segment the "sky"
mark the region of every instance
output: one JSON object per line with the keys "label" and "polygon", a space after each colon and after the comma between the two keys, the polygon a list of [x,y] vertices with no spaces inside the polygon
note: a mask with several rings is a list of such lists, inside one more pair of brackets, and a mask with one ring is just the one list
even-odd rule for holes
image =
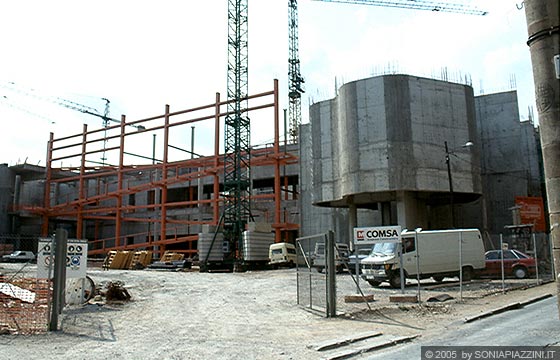
{"label": "sky", "polygon": [[[226,98],[227,80],[227,0],[188,1],[184,0],[148,1],[144,0],[124,1],[21,0],[0,3],[0,31],[3,35],[0,63],[0,143],[3,149],[0,162],[12,165],[24,163],[45,165],[46,147],[50,131],[57,138],[82,132],[83,124],[87,123],[90,130],[102,126],[102,119],[55,104],[57,98],[94,108],[102,115],[106,103],[103,98],[110,100],[110,117],[117,119],[124,113],[129,121],[162,114],[167,103],[172,111],[213,103],[216,91]],[[305,0],[298,3],[299,15],[299,50],[305,93],[302,98],[303,123],[308,122],[308,104],[335,97],[335,88],[347,82],[385,73],[399,73],[438,78],[445,72],[450,80],[470,78],[476,95],[517,89],[521,119],[528,119],[528,107],[534,106],[534,89],[524,10],[519,10],[520,0],[457,0],[453,1],[488,11],[488,15],[482,16]],[[288,64],[288,8],[286,0],[249,0],[249,94],[272,90],[273,79],[279,79],[281,108],[287,108]],[[253,144],[270,142],[274,137],[267,119],[251,124],[251,140]],[[207,153],[201,148],[207,136],[201,128],[195,135],[198,153]],[[190,141],[186,133],[180,146],[189,147]]]}

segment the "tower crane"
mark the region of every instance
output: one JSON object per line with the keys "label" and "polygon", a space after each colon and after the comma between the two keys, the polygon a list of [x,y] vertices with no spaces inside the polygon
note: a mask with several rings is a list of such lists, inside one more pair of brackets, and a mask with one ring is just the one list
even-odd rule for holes
{"label": "tower crane", "polygon": [[[0,87],[25,96],[39,100],[48,102],[73,110],[78,111],[82,113],[101,118],[103,126],[107,130],[110,122],[120,123],[122,121],[109,117],[109,108],[110,100],[106,98],[101,98],[101,100],[105,101],[105,107],[102,115],[96,108],[81,104],[64,98],[53,96],[44,96],[24,89],[20,87],[16,87],[14,83],[1,84]],[[10,106],[25,112],[44,118],[42,115],[35,114],[26,109],[12,104],[7,104]],[[145,129],[142,125],[126,124],[128,126],[136,127],[139,132]],[[105,164],[106,158],[105,152],[106,140],[104,140],[104,151],[101,159],[103,164]],[[8,99],[7,96],[3,96],[3,99]],[[104,138],[106,137],[106,130]]]}
{"label": "tower crane", "polygon": [[[288,62],[289,68],[289,120],[290,128],[289,132],[291,139],[294,143],[298,141],[297,131],[301,121],[301,94],[304,92],[301,86],[304,80],[300,72],[298,22],[297,0],[288,0],[289,10],[289,58]],[[457,3],[439,1],[423,0],[312,0],[317,1],[336,3],[369,5],[381,7],[389,7],[422,10],[447,12],[474,15],[486,15],[488,12]]]}

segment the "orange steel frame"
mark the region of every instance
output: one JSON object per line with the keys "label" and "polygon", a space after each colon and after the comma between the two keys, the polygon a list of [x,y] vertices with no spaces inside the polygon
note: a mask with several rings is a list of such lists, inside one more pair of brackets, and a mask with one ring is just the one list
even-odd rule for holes
{"label": "orange steel frame", "polygon": [[[89,241],[89,255],[105,254],[111,250],[130,250],[142,248],[153,249],[157,245],[161,255],[168,244],[189,243],[189,249],[178,250],[193,256],[197,252],[191,243],[198,240],[198,234],[183,236],[177,235],[177,226],[200,224],[218,225],[224,199],[220,197],[220,176],[223,172],[223,155],[219,152],[220,138],[220,120],[226,116],[227,101],[220,101],[220,94],[216,92],[215,103],[181,111],[171,112],[168,104],[163,115],[127,122],[126,116],[122,115],[120,124],[90,131],[84,123],[83,133],[56,139],[52,132],[48,143],[44,207],[39,210],[43,217],[42,236],[49,235],[49,222],[53,220],[76,222],[76,238],[85,237],[84,221],[95,221],[95,238]],[[299,229],[299,225],[281,219],[281,167],[299,162],[297,157],[279,149],[279,109],[278,80],[274,80],[274,90],[248,96],[249,104],[247,113],[272,107],[274,115],[274,141],[271,147],[251,150],[251,167],[274,166],[274,193],[251,196],[257,201],[274,201],[274,219],[270,219],[278,241],[282,240],[282,232]],[[213,155],[169,162],[169,143],[170,131],[178,126],[214,120],[214,151]],[[163,158],[160,163],[130,165],[124,164],[125,154],[125,138],[141,133],[163,131]],[[192,199],[192,188],[188,201],[168,202],[168,188],[172,185],[212,177],[213,188],[211,199]],[[212,217],[210,221],[171,219],[166,215],[169,209],[207,205],[212,208]],[[122,234],[122,227],[124,222],[140,222],[159,224],[159,239],[152,238],[149,232],[141,234]],[[139,205],[123,205],[124,196],[161,188],[161,201]],[[63,184],[77,186],[77,197],[57,204],[62,199],[51,199],[51,188]],[[86,166],[92,154],[118,152],[119,165]],[[114,224],[115,236],[99,240],[97,230],[104,220]],[[88,185],[91,181],[98,183],[116,179],[116,186],[112,189],[98,187],[95,194],[89,196]],[[124,187],[125,179],[140,172],[150,175],[147,182]],[[148,241],[126,245],[126,236],[145,235]],[[79,167],[54,167],[54,162],[79,160]],[[138,210],[153,211],[159,218],[131,216]],[[193,115],[200,111],[206,111],[207,115],[175,121],[179,117]],[[118,141],[120,145],[111,147],[99,146],[111,140]],[[152,172],[162,174],[158,180],[151,177]],[[132,132],[127,130],[132,126],[142,130]],[[113,136],[105,135],[112,130],[119,133]],[[181,169],[189,170],[181,175]]]}

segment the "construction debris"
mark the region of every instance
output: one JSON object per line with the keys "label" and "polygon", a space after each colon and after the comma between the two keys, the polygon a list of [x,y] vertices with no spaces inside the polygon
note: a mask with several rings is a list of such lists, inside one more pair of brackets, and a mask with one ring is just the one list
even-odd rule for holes
{"label": "construction debris", "polygon": [[0,292],[6,295],[23,301],[29,303],[33,303],[35,300],[35,293],[26,289],[17,286],[9,283],[0,282]]}
{"label": "construction debris", "polygon": [[127,290],[124,287],[124,283],[120,281],[111,282],[107,283],[107,290],[105,291],[105,295],[106,301],[128,301],[131,297]]}
{"label": "construction debris", "polygon": [[124,283],[121,281],[110,281],[98,287],[99,289],[98,293],[87,302],[90,304],[94,304],[100,306],[109,303],[120,303],[128,301],[132,298],[128,291],[124,286]]}

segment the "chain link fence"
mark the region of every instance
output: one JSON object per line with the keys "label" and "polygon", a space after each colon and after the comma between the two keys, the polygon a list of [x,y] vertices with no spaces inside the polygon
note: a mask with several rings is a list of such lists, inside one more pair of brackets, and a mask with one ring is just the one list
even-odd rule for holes
{"label": "chain link fence", "polygon": [[[508,250],[516,250],[535,259],[536,265],[536,270],[528,275],[530,277],[544,281],[554,279],[554,264],[553,259],[552,246],[549,234],[543,233],[533,233],[531,230],[531,225],[517,225],[515,226],[507,226],[504,233],[489,236],[489,241],[487,251],[498,251],[502,248]],[[505,277],[510,277],[514,274],[505,274]]]}
{"label": "chain link fence", "polygon": [[[0,266],[0,333],[5,334],[28,334],[43,333],[48,330],[49,308],[52,297],[52,282],[47,279],[37,279],[35,259],[9,259],[2,259]],[[38,240],[37,236],[17,234],[0,234],[0,256],[8,255],[16,251],[22,251],[31,252],[36,257]]]}
{"label": "chain link fence", "polygon": [[305,308],[317,312],[322,315],[327,316],[327,279],[324,272],[320,272],[314,266],[314,262],[316,255],[316,248],[325,244],[327,234],[324,233],[296,239],[296,252],[297,266],[296,270],[297,286],[297,304]]}

